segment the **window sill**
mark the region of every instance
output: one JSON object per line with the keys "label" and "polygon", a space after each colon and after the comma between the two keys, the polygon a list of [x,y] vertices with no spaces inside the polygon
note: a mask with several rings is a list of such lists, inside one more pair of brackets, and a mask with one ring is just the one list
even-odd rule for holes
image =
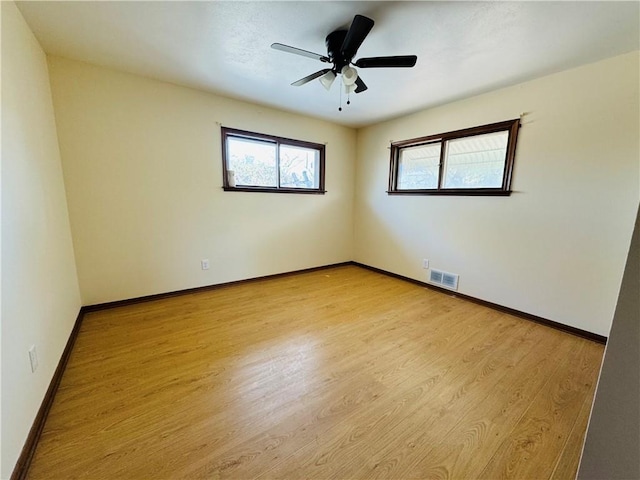
{"label": "window sill", "polygon": [[251,192],[274,193],[297,194],[317,194],[322,195],[326,193],[326,190],[312,189],[290,188],[279,188],[259,187],[239,186],[235,187],[223,186],[223,190],[226,192]]}
{"label": "window sill", "polygon": [[399,190],[387,191],[386,193],[390,195],[434,195],[457,196],[510,196],[512,192],[509,190],[493,189],[479,188],[477,189],[457,189],[435,190]]}

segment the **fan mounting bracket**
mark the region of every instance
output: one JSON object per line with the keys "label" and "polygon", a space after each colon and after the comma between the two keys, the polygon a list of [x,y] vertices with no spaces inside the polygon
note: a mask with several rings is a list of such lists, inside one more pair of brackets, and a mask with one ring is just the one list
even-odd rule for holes
{"label": "fan mounting bracket", "polygon": [[349,65],[351,59],[345,58],[341,50],[345,38],[348,30],[337,30],[327,35],[325,42],[327,49],[329,59],[334,65],[334,72],[339,73],[344,66]]}

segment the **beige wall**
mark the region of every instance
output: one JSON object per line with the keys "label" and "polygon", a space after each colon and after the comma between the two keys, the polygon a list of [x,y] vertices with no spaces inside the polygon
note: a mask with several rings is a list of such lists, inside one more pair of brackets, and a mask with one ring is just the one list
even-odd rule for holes
{"label": "beige wall", "polygon": [[[416,279],[427,280],[421,259],[429,258],[431,267],[459,274],[459,292],[603,335],[609,332],[631,236],[639,195],[639,103],[638,52],[624,55],[362,129],[358,133],[358,153],[355,216],[355,260]],[[519,136],[512,187],[515,192],[511,197],[387,196],[389,141],[406,139],[516,118],[525,111]]]}
{"label": "beige wall", "polygon": [[[84,304],[93,304],[296,270],[351,260],[353,255],[353,196],[356,131],[329,123],[62,58],[50,57],[49,65],[79,278]],[[222,192],[220,125],[326,144],[326,195],[316,195]],[[202,272],[199,260],[209,258],[212,269]]]}
{"label": "beige wall", "polygon": [[[1,478],[9,478],[59,360],[80,308],[80,299],[76,274],[50,88],[45,55],[13,2],[2,1],[2,15],[2,286],[2,433]],[[39,358],[39,368],[32,374],[27,350],[35,343]]]}

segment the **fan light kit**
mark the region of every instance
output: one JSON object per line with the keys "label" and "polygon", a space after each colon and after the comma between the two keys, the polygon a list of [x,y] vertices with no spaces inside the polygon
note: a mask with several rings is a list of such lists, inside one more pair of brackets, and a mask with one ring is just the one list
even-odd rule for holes
{"label": "fan light kit", "polygon": [[[337,30],[329,34],[326,38],[327,56],[318,54],[279,43],[274,43],[270,46],[274,49],[319,60],[325,63],[332,63],[333,67],[320,70],[292,83],[291,86],[301,86],[317,78],[328,91],[336,79],[337,75],[341,75],[344,88],[346,94],[363,92],[368,88],[354,67],[363,68],[383,68],[412,67],[416,64],[417,55],[375,57],[361,58],[355,62],[351,62],[358,49],[374,25],[374,21],[367,17],[356,14],[348,30]],[[347,104],[351,104],[348,98]]]}

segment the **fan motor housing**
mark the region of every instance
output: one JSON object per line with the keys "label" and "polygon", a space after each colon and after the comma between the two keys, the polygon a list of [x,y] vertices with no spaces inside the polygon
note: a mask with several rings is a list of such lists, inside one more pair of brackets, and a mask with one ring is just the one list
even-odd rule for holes
{"label": "fan motor housing", "polygon": [[340,72],[343,67],[349,64],[351,59],[345,59],[341,50],[343,43],[347,33],[347,30],[338,30],[329,34],[326,38],[325,42],[327,49],[329,59],[335,66],[334,71]]}

